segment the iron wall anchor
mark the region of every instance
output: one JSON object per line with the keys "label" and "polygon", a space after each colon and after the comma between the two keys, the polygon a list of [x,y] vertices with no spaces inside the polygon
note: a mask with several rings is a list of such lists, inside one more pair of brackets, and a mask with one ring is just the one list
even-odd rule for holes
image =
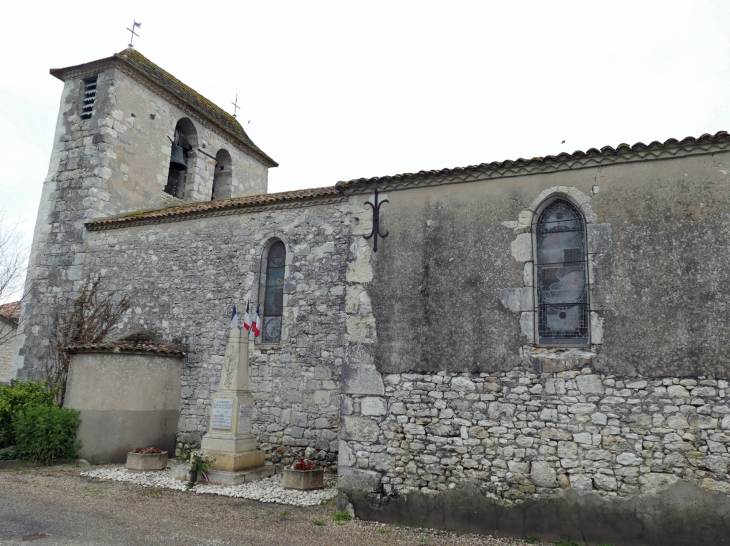
{"label": "iron wall anchor", "polygon": [[372,230],[369,235],[363,235],[366,240],[374,237],[374,244],[373,251],[377,253],[377,246],[378,236],[384,238],[388,236],[389,232],[384,234],[380,232],[379,224],[380,208],[383,203],[389,203],[387,199],[378,203],[378,191],[377,188],[374,192],[374,204],[367,200],[365,204],[371,206],[373,210]]}

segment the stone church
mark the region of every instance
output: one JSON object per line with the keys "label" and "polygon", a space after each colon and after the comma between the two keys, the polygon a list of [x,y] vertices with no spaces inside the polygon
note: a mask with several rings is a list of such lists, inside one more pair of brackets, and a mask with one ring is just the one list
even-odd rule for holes
{"label": "stone church", "polygon": [[55,309],[69,305],[85,284],[98,277],[105,294],[130,297],[131,306],[109,338],[109,345],[139,332],[179,353],[173,449],[196,448],[209,423],[212,393],[218,388],[231,307],[261,306],[263,334],[250,342],[251,384],[255,400],[253,431],[272,460],[305,455],[338,471],[341,506],[351,506],[360,518],[496,534],[623,544],[728,544],[730,441],[730,136],[726,133],[613,148],[350,181],[310,190],[267,194],[267,171],[278,164],[251,141],[237,120],[131,48],[107,58],[50,72],[64,82],[49,172],[44,184],[28,273],[29,296],[23,303],[12,373],[19,378],[40,377],[48,354]]}

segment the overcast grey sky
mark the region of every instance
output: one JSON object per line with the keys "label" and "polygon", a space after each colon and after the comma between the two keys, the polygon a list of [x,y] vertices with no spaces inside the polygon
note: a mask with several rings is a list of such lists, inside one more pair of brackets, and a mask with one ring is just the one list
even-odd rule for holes
{"label": "overcast grey sky", "polygon": [[252,140],[281,165],[270,171],[270,192],[330,185],[342,180],[545,155],[609,145],[695,136],[730,128],[728,97],[730,78],[730,1],[615,1],[608,2],[450,1],[261,1],[95,2],[68,0],[61,2],[16,2],[4,10],[0,89],[0,206],[20,221],[29,245],[49,160],[62,83],[49,75],[48,68],[64,67],[106,57],[127,47],[132,19],[143,22],[134,46],[151,60],[230,112],[236,92],[242,109],[238,116]]}

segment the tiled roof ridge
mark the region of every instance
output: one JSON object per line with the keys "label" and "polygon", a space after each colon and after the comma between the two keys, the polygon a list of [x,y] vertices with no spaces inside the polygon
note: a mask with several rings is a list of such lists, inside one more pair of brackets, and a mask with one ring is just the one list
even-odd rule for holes
{"label": "tiled roof ridge", "polygon": [[18,322],[20,313],[21,305],[21,301],[13,301],[15,302],[10,302],[0,305],[0,316],[6,319],[16,323]]}
{"label": "tiled roof ridge", "polygon": [[66,350],[70,353],[94,352],[115,353],[138,353],[153,354],[181,358],[186,356],[185,352],[178,350],[156,342],[139,335],[134,335],[115,341],[74,345],[66,346]]}
{"label": "tiled roof ridge", "polygon": [[680,141],[673,138],[668,139],[664,142],[654,141],[647,145],[641,142],[631,145],[624,143],[619,144],[616,148],[605,146],[600,149],[591,148],[584,152],[579,150],[570,154],[563,152],[557,155],[540,156],[529,159],[519,158],[515,160],[496,161],[463,167],[449,168],[377,177],[363,178],[337,182],[336,187],[342,190],[358,185],[391,182],[400,182],[422,178],[428,178],[475,171],[552,163],[556,163],[588,157],[616,155],[653,149],[659,149],[718,140],[730,140],[730,134],[725,131],[719,131],[713,135],[706,133],[697,138],[689,136]]}
{"label": "tiled roof ridge", "polygon": [[181,205],[145,212],[138,214],[126,215],[114,218],[89,222],[84,225],[89,229],[101,229],[122,224],[130,225],[155,219],[164,220],[185,216],[207,215],[213,213],[281,203],[303,201],[324,197],[337,196],[343,195],[333,186],[275,193],[263,194]]}

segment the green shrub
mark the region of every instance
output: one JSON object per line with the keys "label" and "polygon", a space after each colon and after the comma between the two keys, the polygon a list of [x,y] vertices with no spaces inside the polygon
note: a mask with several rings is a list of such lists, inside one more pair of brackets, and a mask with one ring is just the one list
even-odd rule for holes
{"label": "green shrub", "polygon": [[11,446],[4,448],[0,448],[0,461],[5,460],[14,460],[18,459],[18,455],[15,446]]}
{"label": "green shrub", "polygon": [[0,448],[14,445],[13,417],[17,412],[38,406],[44,406],[49,407],[54,405],[54,401],[58,388],[50,389],[46,382],[34,381],[24,381],[12,380],[10,385],[0,385]]}
{"label": "green shrub", "polygon": [[540,541],[540,537],[536,535],[532,534],[530,534],[525,537],[524,541],[527,543],[532,543],[530,544],[539,543]]}
{"label": "green shrub", "polygon": [[39,462],[48,465],[59,459],[71,459],[76,458],[76,451],[81,445],[74,443],[75,435],[80,423],[79,412],[73,409],[44,406],[36,406],[16,413],[13,419],[13,423],[15,438],[15,446],[21,458]]}

